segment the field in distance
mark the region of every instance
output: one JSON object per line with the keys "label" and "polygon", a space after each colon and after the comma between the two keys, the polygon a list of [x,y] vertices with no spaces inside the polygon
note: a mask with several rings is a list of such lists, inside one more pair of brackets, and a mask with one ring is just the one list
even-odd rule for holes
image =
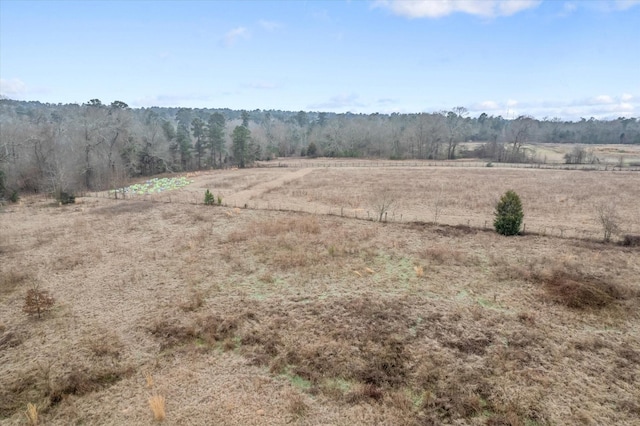
{"label": "field in distance", "polygon": [[428,161],[395,161],[315,159],[311,160],[294,159],[271,162],[270,166],[279,165],[284,167],[267,167],[244,170],[225,170],[197,173],[189,178],[195,182],[179,190],[144,196],[130,196],[135,200],[148,200],[202,204],[207,188],[228,207],[293,211],[377,220],[383,209],[383,219],[394,222],[432,222],[451,225],[465,225],[478,228],[491,228],[495,203],[504,192],[511,189],[519,193],[524,207],[526,232],[570,237],[599,239],[603,231],[597,214],[600,206],[610,206],[618,217],[621,234],[640,234],[640,217],[638,205],[640,198],[640,173],[632,171],[597,171],[501,167],[465,167],[458,165],[432,167]]}
{"label": "field in distance", "polygon": [[[353,424],[425,425],[434,424],[506,425],[581,424],[636,424],[640,411],[638,380],[640,369],[640,249],[603,243],[595,206],[613,204],[623,233],[639,232],[640,174],[632,172],[394,166],[390,167],[290,167],[216,171],[189,176],[195,182],[178,190],[117,200],[100,196],[79,198],[80,204],[59,206],[48,199],[25,198],[22,204],[5,206],[0,217],[0,424],[25,424],[27,403],[35,404],[41,424],[151,424],[162,408],[166,424],[284,425]],[[490,231],[494,202],[509,188],[521,195],[527,228],[537,233],[508,238]],[[36,284],[56,299],[52,309],[38,319],[22,312],[26,292]],[[204,206],[205,189],[222,198],[222,206]],[[378,222],[382,200],[388,200],[386,222]]]}

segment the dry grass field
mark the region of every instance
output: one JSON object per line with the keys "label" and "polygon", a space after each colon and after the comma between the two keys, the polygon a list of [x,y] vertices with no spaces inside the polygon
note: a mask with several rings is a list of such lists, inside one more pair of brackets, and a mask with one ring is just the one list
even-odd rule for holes
{"label": "dry grass field", "polygon": [[[524,169],[397,167],[282,168],[212,171],[191,177],[195,182],[179,190],[118,201],[101,196],[80,198],[75,205],[59,206],[49,199],[29,198],[0,210],[0,424],[101,425],[193,424],[198,425],[493,425],[640,425],[640,247],[603,242],[595,206],[614,203],[622,233],[640,233],[640,174],[631,172],[597,172]],[[502,238],[490,229],[494,203],[507,188],[520,193],[525,208],[526,235]],[[53,308],[39,319],[22,311],[27,290],[36,285],[56,299]],[[223,198],[223,206],[202,205],[205,188]],[[386,223],[364,219],[376,216],[383,200],[389,201]]]}

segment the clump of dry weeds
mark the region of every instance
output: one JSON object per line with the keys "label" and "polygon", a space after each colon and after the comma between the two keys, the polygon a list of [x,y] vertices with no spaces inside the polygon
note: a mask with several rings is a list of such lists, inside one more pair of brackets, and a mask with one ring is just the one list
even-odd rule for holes
{"label": "clump of dry weeds", "polygon": [[572,308],[582,309],[587,308],[602,308],[610,305],[616,301],[627,299],[630,295],[628,289],[616,283],[578,272],[571,272],[556,269],[547,274],[538,277],[544,285],[547,292],[554,301]]}
{"label": "clump of dry weeds", "polygon": [[8,295],[17,287],[21,285],[30,280],[31,276],[27,272],[19,270],[13,268],[6,271],[0,271],[0,297]]}
{"label": "clump of dry weeds", "polygon": [[79,365],[72,368],[70,372],[59,378],[52,386],[49,398],[52,405],[57,404],[69,395],[74,395],[79,396],[105,388],[116,383],[124,378],[129,377],[134,373],[134,369],[130,366],[109,362],[103,363],[95,363],[89,366],[85,365]]}
{"label": "clump of dry weeds", "polygon": [[151,410],[156,421],[160,422],[164,421],[166,417],[165,404],[166,402],[164,396],[156,394],[149,398],[148,402]]}
{"label": "clump of dry weeds", "polygon": [[504,261],[497,261],[496,276],[502,280],[523,280],[542,285],[548,299],[556,303],[575,309],[585,309],[590,308],[601,309],[638,296],[638,291],[617,282],[614,278],[589,272],[583,272],[585,266],[570,259],[553,260],[544,258],[530,260],[525,263],[510,264]]}
{"label": "clump of dry weeds", "polygon": [[38,417],[38,413],[37,406],[31,403],[27,403],[27,408],[25,412],[25,415],[30,425],[34,426],[38,425],[39,418]]}

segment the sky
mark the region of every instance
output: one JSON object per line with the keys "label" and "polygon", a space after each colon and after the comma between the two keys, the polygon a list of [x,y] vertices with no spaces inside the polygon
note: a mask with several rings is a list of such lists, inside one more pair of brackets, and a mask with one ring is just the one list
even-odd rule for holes
{"label": "sky", "polygon": [[525,115],[562,119],[640,117],[640,0],[508,0],[236,1],[47,1],[0,0],[0,95],[12,99],[59,103],[84,103],[96,98],[107,104],[119,99],[133,107],[160,106],[367,113],[411,113],[444,111],[463,105],[473,117],[482,113],[509,118]]}

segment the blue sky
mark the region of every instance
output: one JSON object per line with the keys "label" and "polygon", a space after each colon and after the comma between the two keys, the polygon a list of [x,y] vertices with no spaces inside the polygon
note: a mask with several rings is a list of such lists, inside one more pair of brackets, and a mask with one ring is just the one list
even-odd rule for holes
{"label": "blue sky", "polygon": [[169,106],[245,109],[270,109],[366,113],[431,112],[465,106],[473,116],[485,112],[510,118],[523,114],[566,119],[640,117],[640,1],[441,0],[419,1],[148,1],[30,1],[0,0],[0,93],[8,98],[56,103],[82,103],[97,97],[107,104],[118,99],[134,107]]}

